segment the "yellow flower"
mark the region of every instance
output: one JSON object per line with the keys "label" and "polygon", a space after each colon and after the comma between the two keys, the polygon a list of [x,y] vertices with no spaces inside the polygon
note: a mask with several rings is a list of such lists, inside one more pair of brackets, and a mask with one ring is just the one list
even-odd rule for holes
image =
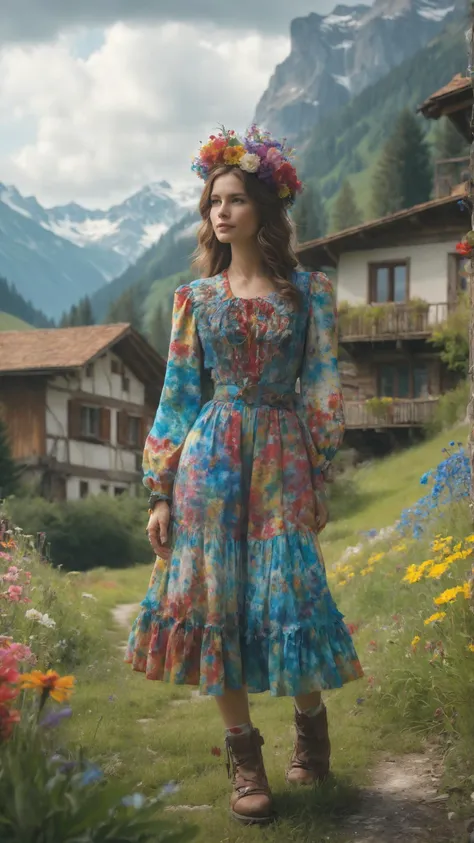
{"label": "yellow flower", "polygon": [[416,646],[419,642],[421,640],[419,635],[415,635],[411,643],[412,648],[413,647],[417,647]]}
{"label": "yellow flower", "polygon": [[422,577],[422,573],[417,565],[413,564],[408,567],[408,568],[404,577],[403,576],[403,581],[407,581],[411,584],[418,582]]}
{"label": "yellow flower", "polygon": [[428,577],[433,578],[438,578],[447,571],[450,565],[446,562],[442,563],[439,563],[433,566],[427,575]]}
{"label": "yellow flower", "polygon": [[468,650],[473,653],[474,653],[474,643],[470,643],[468,646]]}
{"label": "yellow flower", "polygon": [[470,599],[471,595],[471,586],[469,582],[465,582],[462,587],[465,599]]}
{"label": "yellow flower", "polygon": [[381,560],[385,555],[382,551],[378,553],[374,554],[368,559],[368,564],[371,565],[375,564]]}
{"label": "yellow flower", "polygon": [[434,600],[435,605],[441,605],[450,602],[454,601],[458,595],[464,591],[464,586],[457,586],[450,589],[447,589],[436,598]]}
{"label": "yellow flower", "polygon": [[51,697],[58,702],[63,702],[68,700],[73,690],[75,678],[72,674],[61,678],[57,672],[49,669],[45,674],[39,670],[33,670],[32,672],[23,674],[21,678],[21,687],[24,689],[32,689]]}
{"label": "yellow flower", "polygon": [[470,534],[472,535],[466,537],[465,540],[467,542],[474,543],[474,534]]}
{"label": "yellow flower", "polygon": [[407,544],[405,543],[401,543],[395,546],[394,545],[393,551],[396,553],[401,553],[406,551],[407,549]]}
{"label": "yellow flower", "polygon": [[279,189],[278,194],[279,198],[285,198],[290,195],[290,188],[286,185],[282,185]]}
{"label": "yellow flower", "polygon": [[226,147],[224,154],[224,159],[225,163],[231,165],[238,164],[241,159],[245,153],[244,147],[240,145]]}
{"label": "yellow flower", "polygon": [[441,621],[446,617],[446,612],[438,612],[433,614],[428,618],[424,621],[424,625],[429,625],[429,624]]}

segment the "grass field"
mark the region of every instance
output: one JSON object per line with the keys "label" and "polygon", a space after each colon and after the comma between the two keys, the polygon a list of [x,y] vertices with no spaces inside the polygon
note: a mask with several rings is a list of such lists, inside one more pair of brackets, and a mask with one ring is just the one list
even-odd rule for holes
{"label": "grass field", "polygon": [[2,311],[0,311],[0,331],[33,330],[33,326],[22,320],[12,315]]}
{"label": "grass field", "polygon": [[[219,758],[215,747],[223,747],[222,730],[213,701],[193,694],[191,689],[147,681],[122,663],[122,649],[128,631],[113,622],[111,611],[118,604],[138,602],[144,596],[152,562],[126,570],[99,569],[76,578],[77,588],[96,597],[82,601],[102,627],[87,664],[77,670],[78,685],[74,698],[74,716],[65,734],[81,743],[109,775],[128,781],[131,787],[151,795],[173,780],[180,788],[169,800],[180,822],[192,820],[199,829],[198,840],[237,843],[244,840],[293,841],[297,843],[322,840],[341,841],[340,818],[358,805],[358,786],[369,783],[374,762],[383,754],[420,750],[430,733],[429,720],[418,722],[411,709],[404,712],[396,702],[383,706],[373,691],[374,681],[389,698],[393,691],[390,682],[385,688],[384,667],[387,657],[394,671],[406,668],[411,639],[429,608],[432,595],[403,587],[401,568],[427,551],[420,543],[399,555],[397,566],[386,547],[388,563],[375,569],[372,579],[356,576],[349,586],[340,586],[332,568],[345,548],[358,543],[360,532],[392,524],[403,508],[420,498],[419,476],[439,462],[449,437],[445,435],[358,471],[357,512],[326,528],[322,543],[331,578],[331,585],[346,620],[362,624],[355,640],[367,677],[326,695],[330,717],[334,780],[314,792],[290,792],[284,782],[284,771],[292,743],[292,702],[288,699],[269,699],[268,694],[252,696],[252,717],[265,734],[265,761],[281,819],[268,830],[242,829],[227,816],[229,789],[223,755]],[[422,699],[431,680],[422,664],[414,671],[415,695]],[[458,776],[473,743],[468,741],[445,775]],[[470,531],[466,506],[458,526],[461,535]],[[402,631],[390,618],[396,612],[407,617]],[[461,728],[466,728],[463,698],[459,703]],[[452,436],[464,442],[467,428],[458,428]],[[432,690],[431,709],[439,708],[439,701]],[[410,686],[410,672],[403,679]],[[199,809],[189,814],[190,806]]]}

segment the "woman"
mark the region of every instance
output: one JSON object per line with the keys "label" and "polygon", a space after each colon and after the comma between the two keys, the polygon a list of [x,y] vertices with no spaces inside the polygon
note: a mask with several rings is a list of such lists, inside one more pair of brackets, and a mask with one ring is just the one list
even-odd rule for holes
{"label": "woman", "polygon": [[[290,247],[291,227],[287,212],[301,186],[290,158],[291,151],[254,126],[242,140],[224,130],[204,144],[192,167],[206,182],[199,207],[203,221],[198,236],[197,262],[201,278],[176,290],[167,372],[155,421],[144,448],[144,483],[151,491],[148,533],[157,557],[147,593],[131,632],[126,660],[150,679],[200,686],[201,693],[214,695],[223,718],[233,781],[231,812],[241,822],[264,823],[274,816],[261,750],[263,739],[250,720],[248,692],[295,697],[296,742],[287,773],[288,782],[310,785],[328,775],[330,748],[325,705],[320,690],[337,687],[363,674],[348,631],[329,592],[318,537],[327,520],[323,475],[343,436],[342,400],[338,378],[334,297],[326,276],[296,271],[297,261]],[[203,394],[210,375],[214,386],[213,398],[207,402]]]}

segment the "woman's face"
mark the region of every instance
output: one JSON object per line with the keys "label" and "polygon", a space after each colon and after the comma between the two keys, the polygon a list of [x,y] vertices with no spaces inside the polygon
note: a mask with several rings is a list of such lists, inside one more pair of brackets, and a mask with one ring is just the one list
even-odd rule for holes
{"label": "woman's face", "polygon": [[248,197],[243,181],[233,171],[219,176],[214,181],[210,201],[211,202],[210,219],[214,232],[218,240],[223,243],[236,244],[256,238],[260,225],[255,202]]}

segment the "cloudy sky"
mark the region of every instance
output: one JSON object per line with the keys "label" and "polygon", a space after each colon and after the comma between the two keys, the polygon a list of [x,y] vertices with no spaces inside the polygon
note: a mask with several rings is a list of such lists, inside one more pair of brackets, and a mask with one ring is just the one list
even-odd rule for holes
{"label": "cloudy sky", "polygon": [[220,123],[242,130],[251,122],[256,105],[276,65],[288,55],[290,19],[313,12],[326,13],[335,6],[332,0],[194,0],[0,0],[0,182],[15,185],[23,194],[34,194],[44,205],[75,201],[92,206],[108,207],[147,183],[165,178],[181,187],[189,178],[189,165],[193,151]]}

